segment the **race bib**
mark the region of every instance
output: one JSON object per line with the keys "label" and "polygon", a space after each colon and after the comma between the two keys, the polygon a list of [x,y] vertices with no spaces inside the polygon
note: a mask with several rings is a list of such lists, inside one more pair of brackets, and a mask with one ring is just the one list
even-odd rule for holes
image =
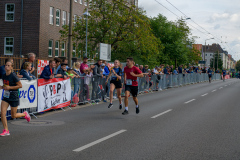
{"label": "race bib", "polygon": [[132,85],[132,80],[131,79],[127,79],[126,81],[126,85]]}
{"label": "race bib", "polygon": [[9,98],[10,96],[10,91],[4,90],[3,98],[4,97],[5,98]]}

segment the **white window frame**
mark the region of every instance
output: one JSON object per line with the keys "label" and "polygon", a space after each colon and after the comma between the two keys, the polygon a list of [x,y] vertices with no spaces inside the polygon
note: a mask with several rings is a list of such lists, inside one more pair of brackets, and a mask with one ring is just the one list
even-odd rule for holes
{"label": "white window frame", "polygon": [[[77,57],[76,52],[76,46],[77,45],[73,44],[73,52],[72,50],[73,54],[74,55],[76,56],[73,56],[74,58]],[[75,49],[74,50],[74,48],[75,48]]]}
{"label": "white window frame", "polygon": [[78,15],[74,15],[74,23],[73,21],[74,27],[76,26],[77,16]]}
{"label": "white window frame", "polygon": [[50,7],[49,20],[49,24],[53,25],[54,21],[54,7]]}
{"label": "white window frame", "polygon": [[[66,52],[65,47],[66,49],[66,44],[67,43],[63,42],[61,44],[61,57],[65,57],[65,52]],[[62,46],[64,43],[64,49]],[[62,55],[62,51],[64,54],[64,55]]]}
{"label": "white window frame", "polygon": [[[59,57],[59,41],[55,41],[55,53],[55,57]],[[58,51],[58,55],[56,55],[56,51]],[[56,44],[57,42],[58,44],[57,46]]]}
{"label": "white window frame", "polygon": [[[10,22],[14,22],[15,10],[15,4],[13,3],[7,3],[5,6],[5,21]],[[14,6],[14,10],[12,11],[7,11],[7,6],[9,5],[13,5]],[[13,14],[13,20],[7,20],[7,15],[9,14]]]}
{"label": "white window frame", "polygon": [[68,11],[68,26],[70,22],[70,13]]}
{"label": "white window frame", "polygon": [[[60,26],[60,20],[61,10],[60,9],[56,9],[56,26]],[[57,12],[59,11],[59,16],[57,16]],[[57,24],[57,19],[59,22],[59,24]]]}
{"label": "white window frame", "polygon": [[74,2],[77,2],[77,0],[74,0]]}
{"label": "white window frame", "polygon": [[[53,53],[53,40],[51,40],[53,39],[49,40],[49,44],[51,41],[52,45],[51,48],[48,44],[48,57],[52,57]],[[51,50],[51,55],[49,55],[49,50]]]}
{"label": "white window frame", "polygon": [[87,6],[87,0],[84,0],[84,5]]}
{"label": "white window frame", "polygon": [[83,4],[83,0],[79,0],[79,3],[82,4]]}
{"label": "white window frame", "polygon": [[[14,51],[14,37],[6,37],[4,39],[4,55],[13,55]],[[8,38],[12,38],[13,40],[13,44],[11,45],[7,45],[6,43],[6,39]],[[12,53],[11,54],[7,53],[6,52],[6,47],[12,47],[13,49],[12,48]]]}
{"label": "white window frame", "polygon": [[64,11],[62,13],[62,25],[66,25],[66,21],[67,13],[68,12]]}

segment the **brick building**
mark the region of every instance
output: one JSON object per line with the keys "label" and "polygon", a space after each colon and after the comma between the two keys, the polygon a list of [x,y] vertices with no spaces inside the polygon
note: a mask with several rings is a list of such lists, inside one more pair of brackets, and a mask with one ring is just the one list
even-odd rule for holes
{"label": "brick building", "polygon": [[[48,59],[54,57],[67,57],[67,42],[60,42],[59,40],[61,35],[59,32],[62,28],[63,25],[68,25],[70,16],[70,0],[1,0],[0,3],[0,55],[13,55],[18,56],[25,55],[30,52],[34,52],[39,59]],[[87,0],[73,0],[73,20],[78,16],[82,16],[84,10],[87,5]],[[139,2],[136,0],[127,0],[127,2],[132,2],[136,4]]]}

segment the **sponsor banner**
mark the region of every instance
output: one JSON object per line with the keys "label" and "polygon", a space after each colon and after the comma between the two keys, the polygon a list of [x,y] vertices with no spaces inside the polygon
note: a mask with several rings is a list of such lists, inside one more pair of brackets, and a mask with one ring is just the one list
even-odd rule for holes
{"label": "sponsor banner", "polygon": [[70,105],[71,99],[71,90],[70,79],[55,78],[53,79],[48,80],[42,79],[38,79],[38,112],[47,111],[51,109],[54,109],[66,107]]}
{"label": "sponsor banner", "polygon": [[[29,108],[37,107],[37,80],[27,81],[29,80],[21,80],[22,86],[23,87],[19,89],[20,106],[19,104],[18,109]],[[3,96],[3,94],[1,94],[5,91],[1,90],[0,91],[1,98],[0,101],[1,104],[1,100]],[[3,83],[2,80],[0,80],[0,84],[2,87]],[[7,109],[10,110],[10,107]]]}
{"label": "sponsor banner", "polygon": [[38,60],[38,75],[42,75],[41,74],[44,69],[44,67],[48,65],[49,63],[49,61],[47,60]]}

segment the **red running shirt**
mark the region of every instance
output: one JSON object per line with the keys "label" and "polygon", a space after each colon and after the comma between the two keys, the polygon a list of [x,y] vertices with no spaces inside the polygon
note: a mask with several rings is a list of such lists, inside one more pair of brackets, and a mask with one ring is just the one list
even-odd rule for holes
{"label": "red running shirt", "polygon": [[126,73],[126,79],[130,79],[134,81],[132,81],[132,86],[138,86],[137,77],[134,77],[129,73],[132,72],[135,74],[141,74],[142,72],[140,69],[134,66],[132,68],[128,68],[128,67],[127,65],[124,69],[124,73]]}

